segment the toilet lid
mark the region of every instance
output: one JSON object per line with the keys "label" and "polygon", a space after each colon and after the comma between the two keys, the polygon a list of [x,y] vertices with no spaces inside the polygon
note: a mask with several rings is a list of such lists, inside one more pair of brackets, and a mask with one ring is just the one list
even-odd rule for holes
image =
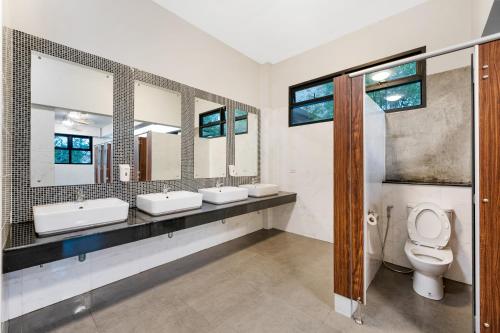
{"label": "toilet lid", "polygon": [[432,203],[420,203],[410,212],[407,223],[409,236],[412,242],[416,244],[436,248],[442,248],[446,246],[450,238],[451,232],[451,227],[449,219],[446,213],[438,206]]}

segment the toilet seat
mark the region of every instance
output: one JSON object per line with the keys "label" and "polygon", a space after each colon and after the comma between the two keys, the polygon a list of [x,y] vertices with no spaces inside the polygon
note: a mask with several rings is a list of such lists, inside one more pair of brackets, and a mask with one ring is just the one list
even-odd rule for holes
{"label": "toilet seat", "polygon": [[449,219],[446,213],[438,206],[432,203],[420,203],[413,208],[408,217],[407,223],[407,227],[410,240],[415,244],[437,249],[444,248],[448,243],[451,233],[451,227]]}
{"label": "toilet seat", "polygon": [[419,245],[412,243],[410,243],[405,245],[405,251],[407,255],[417,261],[426,264],[437,265],[447,265],[453,263],[453,254],[450,248],[446,248],[438,249]]}

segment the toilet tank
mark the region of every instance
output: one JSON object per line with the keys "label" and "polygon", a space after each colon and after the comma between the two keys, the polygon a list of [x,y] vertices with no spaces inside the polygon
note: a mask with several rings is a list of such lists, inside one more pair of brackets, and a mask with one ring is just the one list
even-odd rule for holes
{"label": "toilet tank", "polygon": [[[446,209],[438,205],[447,215],[450,222],[450,224],[453,220],[454,214],[454,210],[449,208],[446,208]],[[407,213],[406,215],[408,219],[408,217],[410,213],[419,203],[408,203],[407,206]]]}

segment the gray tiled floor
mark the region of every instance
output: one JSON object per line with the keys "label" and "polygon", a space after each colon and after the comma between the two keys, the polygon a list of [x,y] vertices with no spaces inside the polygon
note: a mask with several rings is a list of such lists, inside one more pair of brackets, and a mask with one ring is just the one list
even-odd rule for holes
{"label": "gray tiled floor", "polygon": [[[471,301],[470,288],[447,280],[447,293],[444,302],[436,302],[424,299],[412,292],[410,277],[381,269],[368,292],[369,303],[366,309],[365,325],[359,326],[349,319],[335,313],[331,306],[332,272],[332,244],[274,230],[257,232],[98,289],[91,292],[34,312],[10,322],[9,332],[176,332],[459,332],[471,332]],[[89,309],[76,315],[71,315],[75,308],[84,305]]]}

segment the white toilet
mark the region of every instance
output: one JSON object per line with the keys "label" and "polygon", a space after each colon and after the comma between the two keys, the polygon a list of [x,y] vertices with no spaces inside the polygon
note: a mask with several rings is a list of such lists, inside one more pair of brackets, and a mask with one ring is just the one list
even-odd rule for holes
{"label": "white toilet", "polygon": [[449,241],[451,233],[451,226],[450,221],[452,217],[452,210],[445,211],[435,204],[426,202],[415,205],[408,204],[409,213],[407,223],[409,238],[406,242],[405,247],[405,252],[410,262],[414,266],[413,285],[413,289],[420,295],[435,300],[441,300],[444,295],[444,289],[442,276],[449,268],[453,260],[453,254],[450,248],[446,247]]}

